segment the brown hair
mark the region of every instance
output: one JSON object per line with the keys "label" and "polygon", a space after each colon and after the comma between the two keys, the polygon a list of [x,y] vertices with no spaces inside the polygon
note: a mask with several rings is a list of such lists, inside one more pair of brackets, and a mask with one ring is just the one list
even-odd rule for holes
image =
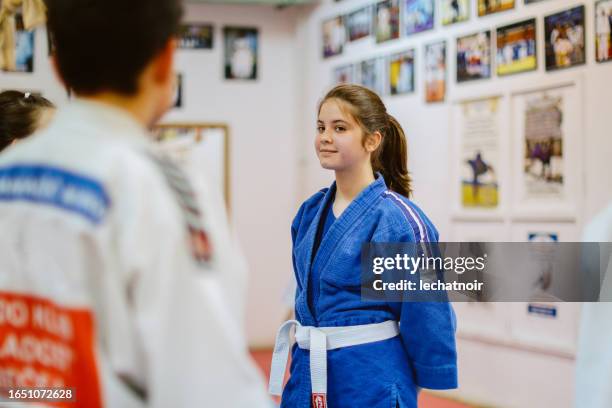
{"label": "brown hair", "polygon": [[42,109],[55,107],[52,103],[40,95],[11,90],[8,90],[0,93],[0,151],[7,147],[16,139],[21,139],[33,134],[36,130]]}
{"label": "brown hair", "polygon": [[323,103],[330,99],[337,99],[345,103],[350,110],[350,114],[359,124],[367,137],[377,131],[381,132],[382,140],[378,148],[372,153],[371,164],[374,172],[381,172],[389,189],[407,197],[411,196],[411,180],[407,167],[407,143],[404,131],[398,121],[388,113],[384,104],[378,95],[365,87],[353,84],[341,84],[336,86],[327,93],[319,105],[319,112]]}

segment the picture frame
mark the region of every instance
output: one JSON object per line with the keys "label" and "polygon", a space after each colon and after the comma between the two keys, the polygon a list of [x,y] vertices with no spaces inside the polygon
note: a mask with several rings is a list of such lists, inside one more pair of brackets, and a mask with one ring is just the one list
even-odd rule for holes
{"label": "picture frame", "polygon": [[212,49],[214,45],[214,27],[212,24],[202,23],[187,23],[181,25],[181,32],[180,32],[178,48],[184,50],[191,50]]}
{"label": "picture frame", "polygon": [[425,44],[424,49],[425,71],[424,87],[425,91],[425,99],[426,103],[442,102],[446,99],[447,77],[447,41],[444,40],[432,43]]}
{"label": "picture frame", "polygon": [[407,36],[434,29],[435,23],[435,9],[434,0],[402,0],[402,31],[404,36]]}
{"label": "picture frame", "polygon": [[259,46],[259,29],[252,27],[239,27],[227,26],[223,28],[224,38],[224,79],[252,81],[258,79],[259,56],[258,58]]}
{"label": "picture frame", "polygon": [[443,26],[446,26],[462,22],[467,22],[470,18],[470,0],[440,0],[439,6],[440,8],[441,22]]}
{"label": "picture frame", "polygon": [[375,34],[376,42],[380,43],[396,39],[398,39],[400,35],[400,5],[399,0],[384,0],[377,3],[376,2],[374,20]]}
{"label": "picture frame", "polygon": [[511,103],[512,161],[511,171],[512,177],[512,194],[511,217],[514,222],[576,222],[582,206],[581,170],[583,166],[583,145],[581,136],[583,127],[582,95],[582,80],[577,77],[563,82],[547,81],[538,87],[516,91],[511,94]]}
{"label": "picture frame", "polygon": [[491,52],[491,30],[486,30],[456,38],[456,79],[457,83],[491,78],[492,74]]}
{"label": "picture frame", "polygon": [[336,56],[342,54],[346,41],[346,29],[344,16],[339,15],[322,22],[322,55],[324,59]]}
{"label": "picture frame", "polygon": [[595,60],[599,63],[612,61],[612,0],[600,0],[595,3],[594,9],[595,17]]}
{"label": "picture frame", "polygon": [[497,28],[496,33],[497,50],[496,55],[496,71],[498,76],[505,76],[525,72],[536,71],[538,66],[537,55],[537,27],[536,18],[526,20],[503,26]]}
{"label": "picture frame", "polygon": [[586,34],[585,19],[585,5],[581,5],[545,16],[544,21],[546,70],[551,71],[569,68],[586,64],[586,58],[585,38]]}
{"label": "picture frame", "polygon": [[477,0],[477,11],[479,18],[484,16],[501,12],[511,10],[515,8],[515,0]]}
{"label": "picture frame", "polygon": [[347,41],[351,42],[370,37],[372,33],[373,24],[372,13],[373,6],[369,6],[363,7],[348,13],[345,18],[347,34]]}

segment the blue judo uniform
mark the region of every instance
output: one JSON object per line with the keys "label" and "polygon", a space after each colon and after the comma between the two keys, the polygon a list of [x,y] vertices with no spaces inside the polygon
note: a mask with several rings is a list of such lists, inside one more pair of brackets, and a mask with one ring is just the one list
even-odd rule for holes
{"label": "blue judo uniform", "polygon": [[[295,308],[296,318],[303,326],[352,326],[395,320],[400,322],[400,335],[387,340],[336,349],[327,351],[327,403],[329,408],[388,408],[417,406],[417,387],[433,389],[451,389],[457,387],[457,371],[455,337],[455,315],[449,303],[434,303],[367,301],[361,301],[360,265],[362,244],[368,242],[437,242],[438,234],[432,223],[418,207],[405,197],[388,190],[382,176],[378,174],[376,180],[363,190],[338,219],[327,222],[325,234],[316,234],[322,217],[327,217],[335,192],[335,183],[329,188],[321,190],[302,204],[292,224],[293,264],[297,282]],[[281,408],[305,408],[311,406],[311,387],[309,365],[309,351],[294,345],[289,380],[283,391]]]}

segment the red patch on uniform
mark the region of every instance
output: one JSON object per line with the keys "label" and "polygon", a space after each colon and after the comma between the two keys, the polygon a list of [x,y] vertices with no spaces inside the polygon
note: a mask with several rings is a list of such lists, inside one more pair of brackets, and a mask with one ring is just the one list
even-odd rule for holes
{"label": "red patch on uniform", "polygon": [[188,227],[189,229],[191,250],[196,260],[200,262],[209,262],[212,257],[212,246],[210,240],[208,236],[204,231],[200,229],[196,229],[192,227]]}
{"label": "red patch on uniform", "polygon": [[34,387],[49,388],[73,389],[76,402],[63,401],[47,402],[42,405],[60,408],[102,408],[101,392],[94,349],[95,345],[94,321],[92,311],[85,309],[64,307],[46,299],[14,293],[0,292],[0,388],[11,389],[30,388]]}
{"label": "red patch on uniform", "polygon": [[318,393],[316,394],[312,394],[312,408],[327,408],[326,398],[326,394]]}

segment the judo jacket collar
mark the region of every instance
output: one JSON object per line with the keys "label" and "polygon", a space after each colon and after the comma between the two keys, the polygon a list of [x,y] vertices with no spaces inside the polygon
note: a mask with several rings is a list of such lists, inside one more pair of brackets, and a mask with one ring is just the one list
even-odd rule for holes
{"label": "judo jacket collar", "polygon": [[[298,262],[305,266],[301,283],[307,292],[309,284],[320,284],[316,282],[310,282],[310,278],[313,268],[324,268],[330,260],[332,254],[351,228],[356,225],[359,221],[387,189],[384,179],[380,173],[376,173],[376,179],[362,191],[350,204],[333,224],[322,240],[317,252],[313,258],[313,249],[319,223],[326,207],[335,195],[336,187],[335,180],[326,192],[313,220],[309,226],[305,237],[297,251],[299,257]],[[303,324],[315,325],[316,321],[305,299],[303,305],[297,305],[300,309],[300,314],[305,318]]]}

